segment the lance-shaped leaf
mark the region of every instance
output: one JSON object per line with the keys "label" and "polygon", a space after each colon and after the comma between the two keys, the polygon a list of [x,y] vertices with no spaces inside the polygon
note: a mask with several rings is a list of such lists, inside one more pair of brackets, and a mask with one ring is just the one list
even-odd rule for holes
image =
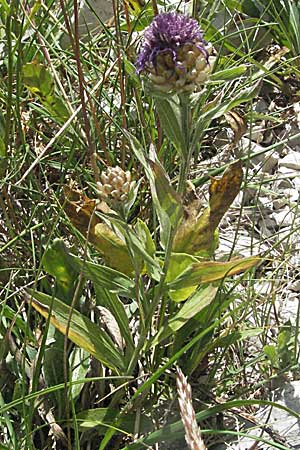
{"label": "lance-shaped leaf", "polygon": [[162,129],[166,134],[177,150],[186,157],[187,151],[184,135],[181,125],[181,109],[179,104],[175,102],[174,98],[166,98],[154,96],[155,103],[161,124]]}
{"label": "lance-shaped leaf", "polygon": [[149,158],[146,157],[142,146],[138,140],[128,132],[124,132],[130,143],[135,155],[144,168],[147,177],[150,185],[153,203],[160,222],[160,237],[163,248],[165,247],[171,228],[177,227],[182,217],[183,211],[181,198],[172,186],[168,176],[164,168],[159,161],[156,155],[155,149],[152,144],[149,153]]}
{"label": "lance-shaped leaf", "polygon": [[4,117],[1,111],[0,112],[0,178],[4,178],[7,166],[7,150],[5,144],[5,133],[6,135],[5,126],[5,122]]}
{"label": "lance-shaped leaf", "polygon": [[108,266],[118,271],[128,275],[132,273],[134,269],[131,260],[126,244],[114,232],[107,224],[103,223],[99,217],[94,213],[96,205],[94,200],[89,199],[80,192],[69,187],[65,187],[64,191],[66,200],[64,208],[73,225],[92,243],[99,252]]}
{"label": "lance-shaped leaf", "polygon": [[75,309],[71,310],[69,306],[57,299],[40,292],[29,290],[30,297],[29,300],[34,308],[47,320],[50,313],[50,323],[63,334],[66,334],[70,316],[70,325],[68,334],[68,338],[74,343],[92,355],[106,366],[117,372],[124,369],[124,361],[123,356],[116,348],[111,338],[101,328]]}
{"label": "lance-shaped leaf", "polygon": [[173,250],[175,252],[183,252],[196,255],[212,255],[216,247],[216,230],[222,218],[230,206],[237,194],[239,193],[243,174],[241,163],[242,162],[238,161],[228,167],[221,179],[212,178],[209,191],[210,198],[209,205],[199,217],[197,215],[198,202],[194,202],[191,207],[186,209],[187,218],[181,224],[175,236]]}
{"label": "lance-shaped leaf", "polygon": [[81,271],[85,277],[101,287],[107,289],[111,292],[119,294],[123,296],[130,297],[134,298],[135,294],[134,286],[135,287],[134,281],[128,277],[124,274],[113,269],[102,265],[87,261],[81,259],[76,256],[72,255],[73,264],[77,269]]}
{"label": "lance-shaped leaf", "polygon": [[[94,408],[96,409],[85,410],[80,412],[76,415],[76,419],[81,430],[85,430],[97,427],[98,433],[104,433],[110,427],[114,427],[116,418],[119,412],[118,410],[114,410],[111,408]],[[116,434],[120,433],[127,434],[129,433],[134,434],[136,423],[136,413],[131,413],[127,415],[122,417],[121,417],[118,423],[118,427],[116,429]],[[140,417],[141,421],[139,428],[142,433],[148,432],[153,428],[152,425],[151,419],[144,414]]]}
{"label": "lance-shaped leaf", "polygon": [[183,211],[181,198],[179,194],[175,190],[171,184],[170,180],[164,168],[157,158],[155,150],[153,145],[151,145],[150,152],[150,158],[149,162],[151,167],[154,178],[154,188],[156,192],[159,204],[161,215],[163,211],[163,213],[167,214],[169,220],[172,228],[176,228],[176,227],[181,219]]}
{"label": "lance-shaped leaf", "polygon": [[162,327],[154,338],[151,344],[154,346],[171,335],[174,334],[181,328],[191,319],[194,317],[214,300],[218,289],[211,285],[209,285],[199,291],[195,292],[193,296],[185,302],[179,311]]}
{"label": "lance-shaped leaf", "polygon": [[257,257],[247,257],[249,258],[238,259],[225,262],[206,261],[204,262],[194,263],[190,266],[173,281],[167,285],[171,289],[180,289],[192,286],[197,286],[201,284],[209,283],[220,280],[227,276],[231,276],[242,272],[255,266],[261,262],[261,258]]}
{"label": "lance-shaped leaf", "polygon": [[[128,246],[132,252],[134,261],[137,268],[140,266],[140,272],[145,273],[144,266],[146,266],[147,272],[153,279],[158,280],[160,279],[161,272],[161,268],[159,264],[158,260],[155,259],[155,245],[153,253],[153,247],[149,248],[150,238],[151,240],[151,235],[149,230],[144,223],[144,230],[145,234],[148,230],[147,242],[144,240],[146,236],[144,234],[144,239],[141,239],[135,229],[123,221],[114,217],[112,217],[109,219],[116,229],[123,235],[126,240]],[[142,225],[142,221],[138,220],[137,224],[139,224],[141,230]],[[153,240],[152,243],[154,245]]]}
{"label": "lance-shaped leaf", "polygon": [[22,71],[23,81],[28,90],[39,98],[40,101],[43,105],[54,117],[57,121],[66,121],[70,115],[63,101],[55,93],[55,86],[50,73],[45,66],[36,62],[24,64]]}

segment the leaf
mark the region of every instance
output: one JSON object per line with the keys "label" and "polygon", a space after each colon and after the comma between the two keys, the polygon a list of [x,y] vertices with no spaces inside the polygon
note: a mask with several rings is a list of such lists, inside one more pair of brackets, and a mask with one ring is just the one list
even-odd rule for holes
{"label": "leaf", "polygon": [[[169,283],[176,279],[181,273],[194,263],[198,262],[198,259],[191,255],[186,254],[182,253],[172,253],[170,259],[168,270],[166,278],[166,283]],[[177,302],[186,300],[196,289],[196,285],[191,287],[169,291],[169,295],[172,300]]]}
{"label": "leaf", "polygon": [[55,87],[51,75],[45,66],[34,61],[35,62],[28,63],[23,66],[22,72],[24,84],[31,93],[37,96],[46,109],[53,115],[56,120],[62,121],[66,121],[70,115],[68,110],[63,102],[55,93]]}
{"label": "leaf", "polygon": [[40,292],[29,290],[31,296],[29,300],[31,304],[43,317],[47,319],[51,310],[50,323],[65,336],[70,315],[71,316],[68,337],[70,340],[93,356],[115,372],[125,369],[124,364],[124,359],[122,354],[118,352],[111,338],[97,325],[76,310],[71,310],[69,306],[57,299]]}
{"label": "leaf", "polygon": [[117,295],[108,291],[98,284],[95,284],[96,299],[97,305],[103,306],[107,308],[113,315],[116,320],[121,331],[121,334],[126,343],[126,348],[129,353],[131,353],[135,347],[133,341],[132,336],[130,331],[129,322],[125,309],[122,303]]}
{"label": "leaf", "polygon": [[137,158],[142,165],[144,169],[150,185],[153,203],[160,222],[160,237],[162,246],[165,247],[168,237],[170,233],[171,227],[177,227],[178,223],[183,213],[182,204],[179,194],[174,190],[166,173],[165,170],[158,160],[156,154],[153,144],[150,149],[150,158],[147,158],[145,154],[142,146],[138,140],[132,135],[126,131],[124,131],[125,136],[127,137]]}
{"label": "leaf", "polygon": [[42,263],[45,271],[49,274],[56,278],[58,288],[56,294],[60,299],[65,300],[69,303],[71,303],[76,285],[75,282],[78,279],[79,271],[75,269],[72,258],[69,253],[63,240],[61,239],[55,239],[51,245],[46,250],[42,259]]}
{"label": "leaf", "polygon": [[172,282],[167,285],[171,289],[180,289],[191,286],[196,286],[202,284],[209,283],[223,279],[225,277],[238,274],[257,265],[261,262],[261,258],[255,257],[250,257],[241,259],[233,260],[226,262],[207,261],[193,264],[189,267]]}
{"label": "leaf", "polygon": [[88,232],[88,239],[95,247],[99,252],[108,266],[127,275],[132,274],[134,270],[130,256],[125,242],[121,240],[107,224],[103,223],[99,217],[94,213],[96,205],[95,201],[88,198],[79,191],[66,186],[64,190],[66,202],[64,208],[73,225],[86,237]]}
{"label": "leaf", "polygon": [[[64,337],[55,327],[50,325],[48,330],[47,339],[44,351],[43,367],[43,371],[45,380],[47,386],[54,386],[64,381]],[[65,400],[64,393],[58,390],[53,392],[50,396],[52,401],[56,404],[59,416],[63,413],[65,405]]]}
{"label": "leaf", "polygon": [[[79,347],[74,347],[70,355],[69,360],[69,368],[72,374],[71,381],[76,381],[82,379],[86,376],[90,366],[90,360],[89,353],[83,349]],[[71,391],[72,400],[76,400],[80,393],[84,385],[82,384],[72,384]]]}
{"label": "leaf", "polygon": [[[119,412],[118,410],[114,410],[110,408],[96,408],[83,411],[76,414],[76,419],[78,423],[79,428],[83,431],[92,428],[97,427],[98,434],[103,434],[107,428],[112,427]],[[130,413],[125,416],[121,417],[116,430],[116,433],[129,434],[127,433],[134,434],[136,419],[136,413]],[[152,425],[151,419],[144,414],[140,418],[140,432],[143,433],[147,432],[153,428]]]}
{"label": "leaf", "polygon": [[72,255],[73,262],[84,274],[85,278],[89,279],[95,284],[99,285],[99,286],[109,290],[111,292],[116,293],[122,295],[126,297],[135,298],[135,292],[134,290],[135,286],[134,281],[122,273],[108,267],[87,261],[84,261],[77,257]]}
{"label": "leaf", "polygon": [[269,359],[271,363],[274,368],[279,368],[279,360],[276,346],[269,344],[271,345],[266,345],[263,347],[263,351],[265,354]]}
{"label": "leaf", "polygon": [[156,336],[155,335],[152,344],[154,346],[171,335],[174,334],[181,328],[191,319],[194,317],[214,300],[218,289],[210,285],[196,292],[191,298],[186,301],[178,312],[159,330]]}
{"label": "leaf", "polygon": [[[155,257],[155,250],[153,253],[153,248],[154,242],[150,243],[149,238],[151,239],[150,231],[148,229],[144,223],[144,234],[143,236],[145,240],[147,229],[148,231],[147,240],[146,242],[140,239],[138,233],[129,225],[125,222],[119,219],[114,217],[110,217],[109,219],[116,229],[119,230],[126,240],[128,248],[130,248],[136,271],[144,273],[144,266],[146,265],[148,274],[155,280],[159,281],[161,274],[161,268],[158,261]],[[150,246],[150,254],[146,245]],[[140,223],[140,227],[142,226]]]}
{"label": "leaf", "polygon": [[188,151],[184,138],[184,134],[181,125],[180,109],[180,105],[175,103],[174,98],[170,99],[166,99],[158,96],[154,96],[154,98],[162,129],[178,151],[180,154],[184,151],[185,157]]}
{"label": "leaf", "polygon": [[175,190],[171,184],[170,180],[164,168],[159,161],[156,155],[155,149],[153,145],[151,145],[150,150],[150,158],[149,162],[152,169],[153,174],[154,178],[154,183],[153,189],[155,188],[159,204],[160,210],[160,214],[164,213],[167,214],[169,220],[172,228],[176,228],[182,217],[183,212],[182,201],[180,196]]}
{"label": "leaf", "polygon": [[250,101],[257,96],[260,90],[261,84],[260,78],[258,81],[252,84],[241,91],[234,97],[227,101],[219,101],[216,105],[213,101],[211,108],[201,114],[195,126],[195,131],[193,136],[192,145],[194,147],[196,147],[203,133],[203,130],[206,130],[213,119],[216,119],[222,116],[226,113],[240,105],[241,103],[245,103]]}
{"label": "leaf", "polygon": [[243,75],[249,68],[249,66],[245,64],[241,64],[241,65],[218,71],[211,74],[210,73],[209,80],[212,81],[218,81],[231,80],[239,77]]}
{"label": "leaf", "polygon": [[0,178],[4,178],[5,176],[6,171],[8,162],[7,157],[7,150],[5,144],[5,137],[6,133],[5,128],[5,122],[4,117],[1,111],[0,112]]}
{"label": "leaf", "polygon": [[235,197],[239,193],[243,174],[241,162],[237,161],[228,167],[220,180],[212,178],[209,192],[210,196],[209,205],[199,217],[197,215],[197,209],[200,205],[195,201],[191,208],[187,208],[187,217],[179,227],[175,236],[173,247],[173,252],[182,252],[194,255],[201,254],[205,254],[212,255],[216,246],[216,238],[215,233],[220,221],[230,206]]}

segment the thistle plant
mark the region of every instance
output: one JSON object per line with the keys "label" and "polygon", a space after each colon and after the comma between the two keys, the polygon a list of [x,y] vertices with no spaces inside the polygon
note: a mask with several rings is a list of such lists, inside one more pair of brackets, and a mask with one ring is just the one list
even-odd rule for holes
{"label": "thistle plant", "polygon": [[[155,394],[159,397],[160,384],[152,390],[150,386],[170,367],[200,344],[202,349],[185,366],[186,373],[191,374],[205,355],[219,344],[213,335],[229,302],[222,299],[219,292],[219,284],[227,276],[235,275],[256,265],[259,260],[253,257],[221,262],[214,261],[214,251],[218,245],[217,228],[223,216],[240,190],[243,174],[240,160],[229,166],[220,179],[211,179],[209,191],[209,204],[201,211],[198,201],[185,202],[185,192],[192,159],[205,127],[209,125],[209,119],[203,115],[195,119],[190,93],[204,83],[209,73],[208,46],[196,21],[179,13],[159,14],[145,33],[145,39],[137,61],[137,71],[143,74],[160,91],[165,91],[164,95],[154,95],[155,103],[169,147],[173,144],[178,154],[179,166],[179,179],[176,189],[157,154],[154,142],[147,150],[136,137],[124,130],[124,136],[128,139],[133,153],[144,171],[154,210],[148,217],[158,217],[158,226],[154,228],[151,220],[137,218],[133,224],[128,221],[130,209],[135,201],[139,184],[132,181],[131,174],[117,166],[103,171],[96,186],[97,196],[115,210],[115,214],[99,207],[99,202],[69,190],[65,200],[65,210],[72,223],[98,251],[98,257],[84,259],[69,252],[61,242],[54,242],[43,258],[44,269],[54,276],[63,293],[58,299],[55,294],[30,290],[32,306],[61,332],[99,362],[110,374],[141,379],[152,374],[145,384],[137,384],[133,396],[116,381],[111,393],[112,418],[100,448],[104,449],[115,430],[122,429],[122,418],[136,409],[143,408],[143,399]],[[85,280],[89,280],[97,307],[108,309],[113,319],[105,327],[96,325],[82,313],[68,306],[80,298]],[[180,374],[179,392],[184,419],[190,414],[193,419],[188,426],[190,441],[200,439],[191,411],[191,396],[188,386]],[[115,334],[125,342],[124,346],[116,346]],[[120,412],[116,411],[118,405],[124,406]],[[74,282],[79,281],[74,295]],[[145,431],[141,422],[141,434]]]}

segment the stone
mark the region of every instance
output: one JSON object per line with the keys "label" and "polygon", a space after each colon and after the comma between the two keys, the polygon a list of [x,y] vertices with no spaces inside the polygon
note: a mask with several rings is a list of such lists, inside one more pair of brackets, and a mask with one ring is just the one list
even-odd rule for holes
{"label": "stone", "polygon": [[278,227],[282,227],[289,226],[293,223],[294,219],[294,214],[292,210],[288,207],[285,207],[284,209],[278,212],[274,212],[273,211],[272,216],[275,220],[278,226]]}
{"label": "stone", "polygon": [[[261,450],[268,450],[275,447],[262,443],[259,439],[261,437],[269,441],[276,441],[282,445],[293,450],[300,449],[300,422],[298,418],[290,414],[286,411],[277,407],[271,407],[267,406],[262,408],[255,414],[254,423],[245,420],[245,424],[247,428],[247,436],[241,438],[237,441],[217,446],[214,450],[250,450],[257,440],[258,447],[254,447]],[[274,403],[288,408],[299,414],[300,402],[300,381],[283,382],[276,390]],[[263,431],[264,423],[268,428],[269,433]]]}
{"label": "stone", "polygon": [[[111,0],[89,0],[80,2],[79,19],[79,34],[81,38],[90,34],[93,34],[98,31],[101,30],[102,26],[101,21],[104,23],[110,19],[113,15],[113,8]],[[65,33],[61,39],[61,44],[64,49],[69,45],[69,37]]]}
{"label": "stone", "polygon": [[243,153],[248,152],[250,147],[251,153],[257,153],[251,157],[251,162],[255,165],[259,165],[262,171],[266,173],[272,173],[277,166],[280,159],[278,152],[273,151],[269,151],[264,153],[264,147],[258,143],[251,141],[248,137],[243,137],[240,143],[240,148]]}
{"label": "stone", "polygon": [[279,163],[279,168],[285,167],[286,168],[300,171],[300,152],[294,151],[295,150],[290,150],[286,156],[279,160],[278,165]]}

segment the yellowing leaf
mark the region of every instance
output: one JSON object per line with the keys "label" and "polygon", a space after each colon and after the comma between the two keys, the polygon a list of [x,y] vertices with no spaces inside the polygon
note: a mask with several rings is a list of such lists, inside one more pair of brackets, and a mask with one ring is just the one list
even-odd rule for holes
{"label": "yellowing leaf", "polygon": [[240,189],[243,174],[241,162],[237,162],[229,166],[223,175],[221,179],[212,178],[209,192],[210,196],[209,205],[199,217],[197,214],[199,205],[195,201],[191,208],[186,208],[187,217],[179,227],[174,240],[173,251],[187,253],[195,255],[204,254],[212,255],[217,245],[216,240],[216,230],[223,216],[230,206]]}
{"label": "yellowing leaf", "polygon": [[131,13],[134,15],[139,15],[145,5],[145,1],[143,0],[125,0],[125,1],[129,8]]}
{"label": "yellowing leaf", "polygon": [[172,186],[167,174],[165,170],[156,157],[156,156],[153,152],[151,156],[157,160],[148,160],[153,173],[156,192],[160,207],[168,217],[171,225],[174,228],[178,223],[181,219],[182,213],[182,204],[180,196],[175,190]]}
{"label": "yellowing leaf", "polygon": [[257,265],[261,262],[261,258],[255,257],[247,257],[249,258],[238,259],[227,262],[222,262],[208,261],[195,263],[190,266],[172,282],[167,285],[171,289],[180,289],[192,286],[197,286],[201,284],[209,283],[220,280],[227,276],[231,276],[240,273]]}
{"label": "yellowing leaf", "polygon": [[31,304],[43,317],[47,319],[51,310],[50,323],[63,334],[66,334],[69,318],[71,315],[68,338],[77,345],[85,350],[92,355],[106,366],[119,373],[119,369],[124,369],[124,363],[123,356],[116,348],[111,338],[99,326],[92,322],[85,316],[76,310],[71,310],[70,307],[59,300],[43,293],[29,290],[30,295],[29,300]]}
{"label": "yellowing leaf", "polygon": [[118,271],[128,275],[133,272],[133,267],[129,253],[125,242],[120,239],[108,225],[102,222],[101,219],[94,214],[95,208],[95,200],[91,200],[80,192],[69,187],[65,187],[65,198],[66,196],[65,210],[73,225],[86,237],[88,232],[88,239],[95,247],[99,252],[108,266]]}

